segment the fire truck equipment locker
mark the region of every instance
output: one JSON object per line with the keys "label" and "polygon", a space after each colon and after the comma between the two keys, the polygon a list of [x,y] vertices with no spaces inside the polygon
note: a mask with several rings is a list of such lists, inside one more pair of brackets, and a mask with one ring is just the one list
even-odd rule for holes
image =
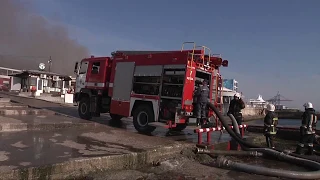
{"label": "fire truck equipment locker", "polygon": [[[130,116],[128,111],[124,111],[124,109],[129,109],[127,106],[130,106],[130,95],[132,90],[133,76],[135,67],[135,63],[133,62],[117,62],[116,65],[114,82],[113,86],[112,101],[112,108],[110,109],[110,113],[125,116]],[[123,102],[127,102],[128,103],[123,103]],[[126,107],[122,107],[125,105]]]}

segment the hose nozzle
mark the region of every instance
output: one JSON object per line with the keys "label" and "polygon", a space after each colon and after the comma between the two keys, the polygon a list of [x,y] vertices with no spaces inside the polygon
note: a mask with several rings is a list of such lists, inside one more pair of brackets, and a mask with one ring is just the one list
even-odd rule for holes
{"label": "hose nozzle", "polygon": [[210,153],[210,151],[206,149],[200,148],[196,148],[195,151],[196,154],[201,154]]}
{"label": "hose nozzle", "polygon": [[228,164],[228,159],[223,156],[218,156],[216,163],[217,163],[218,167],[222,168],[223,167],[227,167],[229,163]]}

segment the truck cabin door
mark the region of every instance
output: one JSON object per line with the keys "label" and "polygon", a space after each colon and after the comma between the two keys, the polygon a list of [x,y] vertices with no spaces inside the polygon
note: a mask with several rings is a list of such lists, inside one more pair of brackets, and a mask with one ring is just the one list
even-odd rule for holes
{"label": "truck cabin door", "polygon": [[95,61],[91,61],[89,64],[89,70],[87,80],[87,86],[93,87],[96,88],[104,88],[105,86],[105,76],[104,65],[105,65],[103,61],[101,60],[97,60]]}
{"label": "truck cabin door", "polygon": [[79,91],[83,88],[85,88],[86,78],[88,67],[88,61],[82,61],[80,67],[79,74],[76,80],[76,87],[75,92],[81,92]]}

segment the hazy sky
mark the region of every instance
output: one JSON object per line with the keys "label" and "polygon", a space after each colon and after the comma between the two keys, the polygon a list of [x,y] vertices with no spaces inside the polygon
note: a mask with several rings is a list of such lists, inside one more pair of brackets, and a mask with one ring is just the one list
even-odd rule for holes
{"label": "hazy sky", "polygon": [[[286,98],[295,100],[288,105],[301,108],[304,102],[309,101],[313,102],[316,110],[320,109],[319,81],[320,73],[319,69],[320,65],[319,55],[320,41],[320,0],[270,0],[266,1],[248,0],[226,0],[222,1],[210,0],[203,1],[179,0],[164,0],[158,1],[142,0],[34,0],[28,7],[34,12],[39,14],[56,23],[64,23],[69,29],[71,36],[90,49],[91,54],[107,56],[113,51],[121,49],[148,50],[173,50],[181,48],[181,43],[185,41],[194,41],[199,44],[209,46],[214,53],[221,53],[224,58],[229,60],[229,68],[222,68],[222,73],[225,78],[234,78],[239,81],[239,87],[247,98],[256,98],[259,93],[266,99],[271,98],[279,91]],[[19,0],[26,3],[28,0]]]}

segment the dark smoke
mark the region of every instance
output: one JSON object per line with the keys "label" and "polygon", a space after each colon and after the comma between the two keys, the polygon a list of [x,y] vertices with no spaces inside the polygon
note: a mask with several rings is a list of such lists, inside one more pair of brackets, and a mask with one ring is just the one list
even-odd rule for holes
{"label": "dark smoke", "polygon": [[66,27],[52,24],[42,17],[33,14],[27,9],[25,5],[13,0],[0,0],[0,66],[10,68],[31,70],[29,69],[37,70],[39,63],[46,63],[46,71],[48,71],[48,62],[50,55],[52,58],[52,64],[51,71],[54,72],[69,75],[73,75],[74,62],[88,56],[89,53],[87,48],[79,44],[70,38]]}

